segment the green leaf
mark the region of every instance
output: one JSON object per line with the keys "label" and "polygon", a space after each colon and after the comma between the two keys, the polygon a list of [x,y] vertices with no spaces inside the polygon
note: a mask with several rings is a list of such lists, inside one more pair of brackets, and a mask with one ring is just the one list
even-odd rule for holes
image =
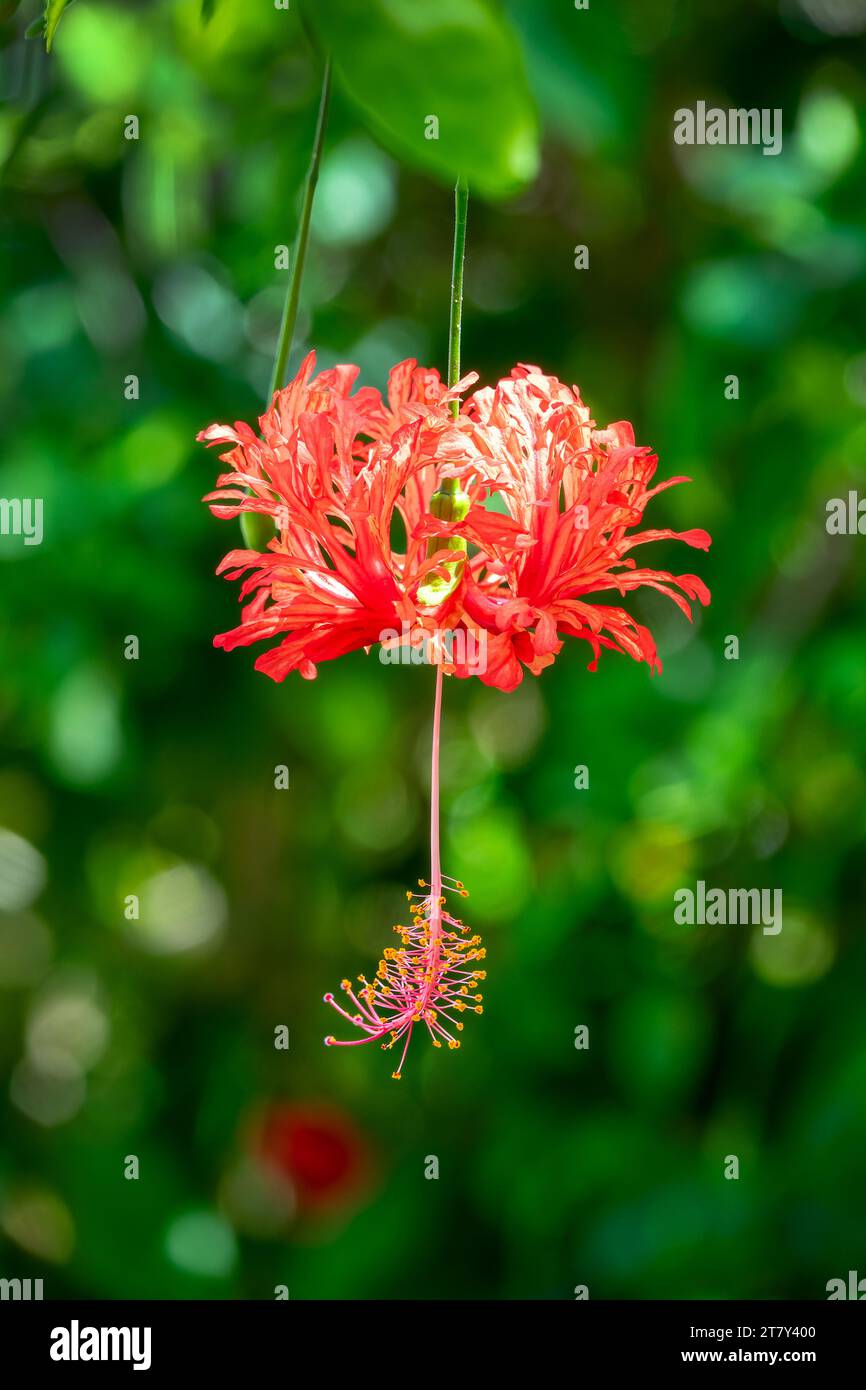
{"label": "green leaf", "polygon": [[215,12],[217,5],[217,0],[201,0],[201,20],[203,24],[207,24],[210,20]]}
{"label": "green leaf", "polygon": [[331,53],[338,82],[364,116],[371,131],[399,157],[450,182],[463,173],[473,191],[494,199],[520,191],[535,175],[538,163],[537,119],[515,34],[487,0],[438,0],[433,4],[402,0],[305,0],[305,13],[323,47]]}
{"label": "green leaf", "polygon": [[46,0],[42,15],[29,25],[25,33],[25,38],[32,38],[44,34],[45,39],[46,51],[50,52],[53,40],[65,9],[71,4],[73,0]]}

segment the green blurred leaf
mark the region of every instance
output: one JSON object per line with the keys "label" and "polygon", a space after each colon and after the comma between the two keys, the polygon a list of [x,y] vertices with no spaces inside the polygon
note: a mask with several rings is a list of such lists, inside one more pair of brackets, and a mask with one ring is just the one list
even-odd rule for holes
{"label": "green blurred leaf", "polygon": [[315,6],[307,5],[309,20],[325,48],[330,50],[338,80],[378,138],[407,162],[451,181],[463,173],[473,190],[493,199],[517,192],[535,176],[538,163],[536,116],[516,39],[500,15],[484,0],[441,0],[434,8],[409,0],[324,0]]}

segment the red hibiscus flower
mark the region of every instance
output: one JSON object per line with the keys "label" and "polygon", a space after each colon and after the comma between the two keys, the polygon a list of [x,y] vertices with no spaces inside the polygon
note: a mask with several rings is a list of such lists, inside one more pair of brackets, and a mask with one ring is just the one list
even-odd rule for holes
{"label": "red hibiscus flower", "polygon": [[[380,641],[383,633],[408,628],[432,633],[459,620],[463,576],[443,571],[446,551],[428,540],[447,531],[447,523],[430,514],[430,500],[442,477],[460,477],[469,505],[461,526],[462,538],[484,544],[496,555],[498,541],[512,540],[518,529],[508,518],[495,516],[483,509],[484,480],[474,477],[464,422],[453,418],[448,403],[476,377],[469,376],[448,392],[436,372],[405,361],[391,371],[387,400],[369,386],[351,394],[359,368],[342,365],[314,376],[315,354],[309,354],[294,381],[275,395],[270,409],[259,420],[261,438],[246,424],[212,425],[197,436],[208,444],[234,446],[221,458],[228,467],[206,499],[217,518],[234,518],[247,511],[272,517],[276,533],[265,552],[239,549],[226,554],[218,570],[230,579],[243,579],[240,597],[245,603],[240,624],[213,641],[227,650],[280,636],[281,642],[258,657],[255,667],[279,682],[295,669],[308,679],[316,676],[316,663]],[[402,521],[405,549],[391,544],[397,515]],[[430,591],[431,574],[445,581]]]}
{"label": "red hibiscus flower", "polygon": [[[622,421],[599,432],[577,393],[533,366],[519,366],[493,389],[478,390],[464,408],[483,470],[496,484],[510,514],[524,532],[523,543],[503,565],[501,553],[480,552],[472,559],[462,598],[466,627],[487,632],[487,669],[478,672],[485,683],[509,691],[523,679],[523,666],[536,675],[555,659],[565,634],[586,640],[593,650],[592,671],[602,648],[619,650],[659,672],[662,668],[651,633],[620,606],[599,602],[594,596],[613,590],[621,597],[645,585],[666,593],[691,620],[690,599],[709,603],[709,592],[699,577],[638,567],[628,552],[653,540],[676,539],[705,550],[711,542],[706,531],[637,530],[648,502],[661,490],[690,479],[678,476],[650,488],[659,461],[649,448],[636,446],[631,425]],[[458,676],[474,673],[457,667]]]}

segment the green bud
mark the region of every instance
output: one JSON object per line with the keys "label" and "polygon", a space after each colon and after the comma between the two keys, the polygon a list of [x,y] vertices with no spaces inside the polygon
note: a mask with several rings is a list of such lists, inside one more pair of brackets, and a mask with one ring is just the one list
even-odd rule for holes
{"label": "green bud", "polygon": [[[455,481],[453,491],[443,488],[438,489],[432,496],[430,502],[430,513],[438,519],[451,522],[464,520],[470,509],[471,500]],[[462,564],[462,559],[446,563],[441,567],[447,572],[448,578],[433,574],[418,588],[418,601],[424,605],[437,606],[443,602],[454,589],[459,581]],[[432,537],[428,538],[427,553],[428,558],[445,549],[465,554],[468,543],[461,537],[450,537]]]}
{"label": "green bud", "polygon": [[[469,496],[462,490],[451,491],[441,488],[432,495],[430,502],[430,512],[436,518],[450,522],[461,521],[466,517],[471,505]],[[431,538],[434,543],[436,538]]]}
{"label": "green bud", "polygon": [[267,548],[268,542],[274,538],[275,534],[273,519],[270,515],[253,512],[245,512],[240,514],[240,527],[245,544],[248,549],[264,552]]}

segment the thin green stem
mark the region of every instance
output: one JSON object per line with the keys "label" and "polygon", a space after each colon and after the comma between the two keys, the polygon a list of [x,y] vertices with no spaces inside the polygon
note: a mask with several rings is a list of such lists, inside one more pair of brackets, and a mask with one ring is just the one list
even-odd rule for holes
{"label": "thin green stem", "polygon": [[[461,377],[461,347],[464,265],[468,207],[468,188],[465,178],[459,177],[455,189],[455,220],[452,267],[448,365],[447,379],[449,388],[453,388]],[[442,491],[456,492],[457,479],[443,480]],[[451,404],[451,412],[456,419],[459,415],[460,403],[455,399]]]}
{"label": "thin green stem", "polygon": [[[462,175],[457,181],[455,189],[455,218],[452,265],[447,383],[450,390],[460,381],[464,266],[468,205],[468,185]],[[470,500],[463,490],[459,478],[441,478],[437,489],[430,499],[431,515],[450,522],[462,520],[469,510]],[[459,573],[459,564],[448,562],[445,567],[448,579],[434,573],[419,592],[423,602],[441,602],[453,588]],[[460,536],[452,536],[445,540],[435,535],[428,540],[427,552],[428,558],[441,549],[466,552],[466,541]],[[450,404],[450,412],[455,420],[459,417],[460,403],[455,398]]]}
{"label": "thin green stem", "polygon": [[305,183],[303,198],[290,275],[282,317],[270,386],[268,406],[276,392],[285,384],[286,367],[291,350],[298,313],[301,283],[308,244],[314,196],[319,174],[330,97],[331,77],[331,61],[329,55],[325,61],[319,110],[310,163]]}
{"label": "thin green stem", "polygon": [[[455,221],[452,268],[448,369],[448,388],[455,386],[460,377],[464,266],[468,205],[468,187],[465,179],[460,177],[455,188]],[[459,414],[459,405],[456,401],[452,403],[452,413]]]}
{"label": "thin green stem", "polygon": [[[309,238],[311,215],[321,159],[330,96],[331,74],[330,56],[325,59],[321,94],[311,159],[305,183],[299,223],[295,241],[289,281],[285,299],[266,405],[269,409],[275,393],[283,387],[297,319],[303,270]],[[271,517],[252,512],[243,512],[240,518],[240,528],[246,545],[250,550],[265,551],[274,537],[274,526]]]}

